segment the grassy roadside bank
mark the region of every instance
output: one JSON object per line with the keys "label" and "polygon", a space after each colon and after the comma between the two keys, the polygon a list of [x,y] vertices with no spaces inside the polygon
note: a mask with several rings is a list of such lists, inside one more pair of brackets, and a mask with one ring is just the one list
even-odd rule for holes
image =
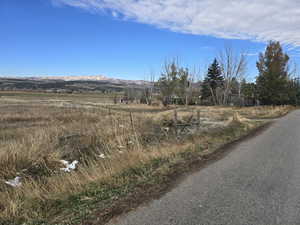
{"label": "grassy roadside bank", "polygon": [[226,128],[214,130],[197,136],[191,137],[183,143],[176,146],[167,146],[175,148],[170,152],[162,156],[155,156],[147,161],[133,167],[128,168],[121,173],[99,183],[94,183],[87,186],[86,190],[63,200],[55,200],[52,202],[47,202],[42,209],[56,209],[50,213],[45,214],[46,219],[29,223],[33,225],[44,224],[66,225],[77,224],[94,224],[103,225],[115,216],[128,211],[147,201],[158,197],[170,189],[176,182],[180,176],[202,166],[206,165],[210,161],[220,157],[225,151],[221,150],[224,146],[250,134],[266,126],[267,122],[257,122],[245,123],[233,120]]}
{"label": "grassy roadside bank", "polygon": [[[284,115],[293,107],[261,107],[245,108],[223,107],[202,107],[196,106],[177,108],[178,122],[185,124],[197,111],[201,113],[201,127],[192,125],[180,130],[177,134],[174,130],[174,109],[168,109],[138,105],[128,106],[117,105],[110,111],[105,108],[87,108],[78,101],[75,108],[62,107],[53,103],[52,99],[44,105],[35,105],[31,102],[22,102],[22,106],[15,104],[16,98],[11,102],[6,98],[2,109],[0,129],[0,224],[48,225],[95,224],[103,224],[113,217],[130,210],[147,201],[160,196],[172,187],[182,175],[202,166],[212,160],[224,150],[224,146],[252,132],[274,118]],[[74,170],[67,172],[62,171],[62,160],[74,161],[79,160],[78,166]],[[15,176],[21,176],[21,185],[17,187],[10,187],[4,183]]]}

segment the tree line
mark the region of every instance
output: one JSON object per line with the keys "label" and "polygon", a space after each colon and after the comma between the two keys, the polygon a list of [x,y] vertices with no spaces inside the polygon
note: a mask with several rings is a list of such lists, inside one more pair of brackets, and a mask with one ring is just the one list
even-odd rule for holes
{"label": "tree line", "polygon": [[[280,42],[270,41],[265,51],[259,54],[259,58],[256,64],[258,72],[255,82],[247,82],[245,77],[247,66],[247,62],[245,54],[236,54],[229,48],[225,49],[217,58],[215,58],[209,67],[203,81],[194,82],[195,75],[187,68],[182,67],[174,60],[165,64],[163,71],[155,85],[159,91],[159,98],[164,105],[175,104],[196,104],[219,105],[227,105],[231,104],[240,105],[281,105],[288,104],[297,105],[300,103],[299,99],[300,95],[300,85],[299,80],[296,76],[296,71],[291,69],[289,65],[290,57],[284,52]],[[145,99],[152,95],[147,88],[148,93],[145,94]]]}

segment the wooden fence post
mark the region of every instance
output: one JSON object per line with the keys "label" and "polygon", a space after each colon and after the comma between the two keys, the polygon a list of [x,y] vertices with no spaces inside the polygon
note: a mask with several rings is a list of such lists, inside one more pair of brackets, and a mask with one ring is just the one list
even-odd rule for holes
{"label": "wooden fence post", "polygon": [[134,131],[135,133],[134,123],[133,119],[133,115],[131,111],[130,112],[130,120],[133,133]]}
{"label": "wooden fence post", "polygon": [[197,131],[200,131],[200,110],[197,110]]}
{"label": "wooden fence post", "polygon": [[112,116],[111,109],[112,108],[108,107],[108,114],[111,124],[112,127],[113,125],[113,120]]}
{"label": "wooden fence post", "polygon": [[178,118],[177,111],[175,108],[174,113],[174,121],[175,131],[176,137],[178,134],[178,129],[177,131],[178,122]]}

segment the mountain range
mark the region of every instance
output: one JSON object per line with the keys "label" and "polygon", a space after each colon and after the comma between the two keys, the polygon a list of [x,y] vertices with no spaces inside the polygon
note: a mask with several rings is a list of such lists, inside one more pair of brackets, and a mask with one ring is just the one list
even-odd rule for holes
{"label": "mountain range", "polygon": [[97,91],[107,92],[116,91],[122,91],[127,88],[141,89],[147,86],[151,85],[151,82],[140,80],[128,80],[111,78],[101,75],[94,76],[51,76],[29,77],[0,77],[0,90],[24,90],[28,91],[32,90],[36,91],[59,92],[74,92]]}

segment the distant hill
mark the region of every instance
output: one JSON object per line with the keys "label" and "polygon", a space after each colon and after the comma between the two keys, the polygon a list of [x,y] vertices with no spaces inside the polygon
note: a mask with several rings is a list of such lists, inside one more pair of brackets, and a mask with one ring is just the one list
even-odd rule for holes
{"label": "distant hill", "polygon": [[117,84],[132,84],[143,85],[148,83],[149,85],[149,82],[141,80],[127,80],[121,79],[109,78],[105,76],[101,75],[98,75],[94,76],[55,76],[37,77],[32,77],[28,79],[41,80],[54,80],[73,81],[105,81]]}
{"label": "distant hill", "polygon": [[126,80],[110,78],[100,75],[98,76],[58,76],[36,77],[16,78],[18,77],[0,77],[0,90],[18,90],[35,91],[56,92],[60,93],[61,92],[96,92],[94,91],[102,92],[123,91],[128,88],[135,89],[142,89],[146,86],[150,86],[151,82],[144,81],[140,80]]}

